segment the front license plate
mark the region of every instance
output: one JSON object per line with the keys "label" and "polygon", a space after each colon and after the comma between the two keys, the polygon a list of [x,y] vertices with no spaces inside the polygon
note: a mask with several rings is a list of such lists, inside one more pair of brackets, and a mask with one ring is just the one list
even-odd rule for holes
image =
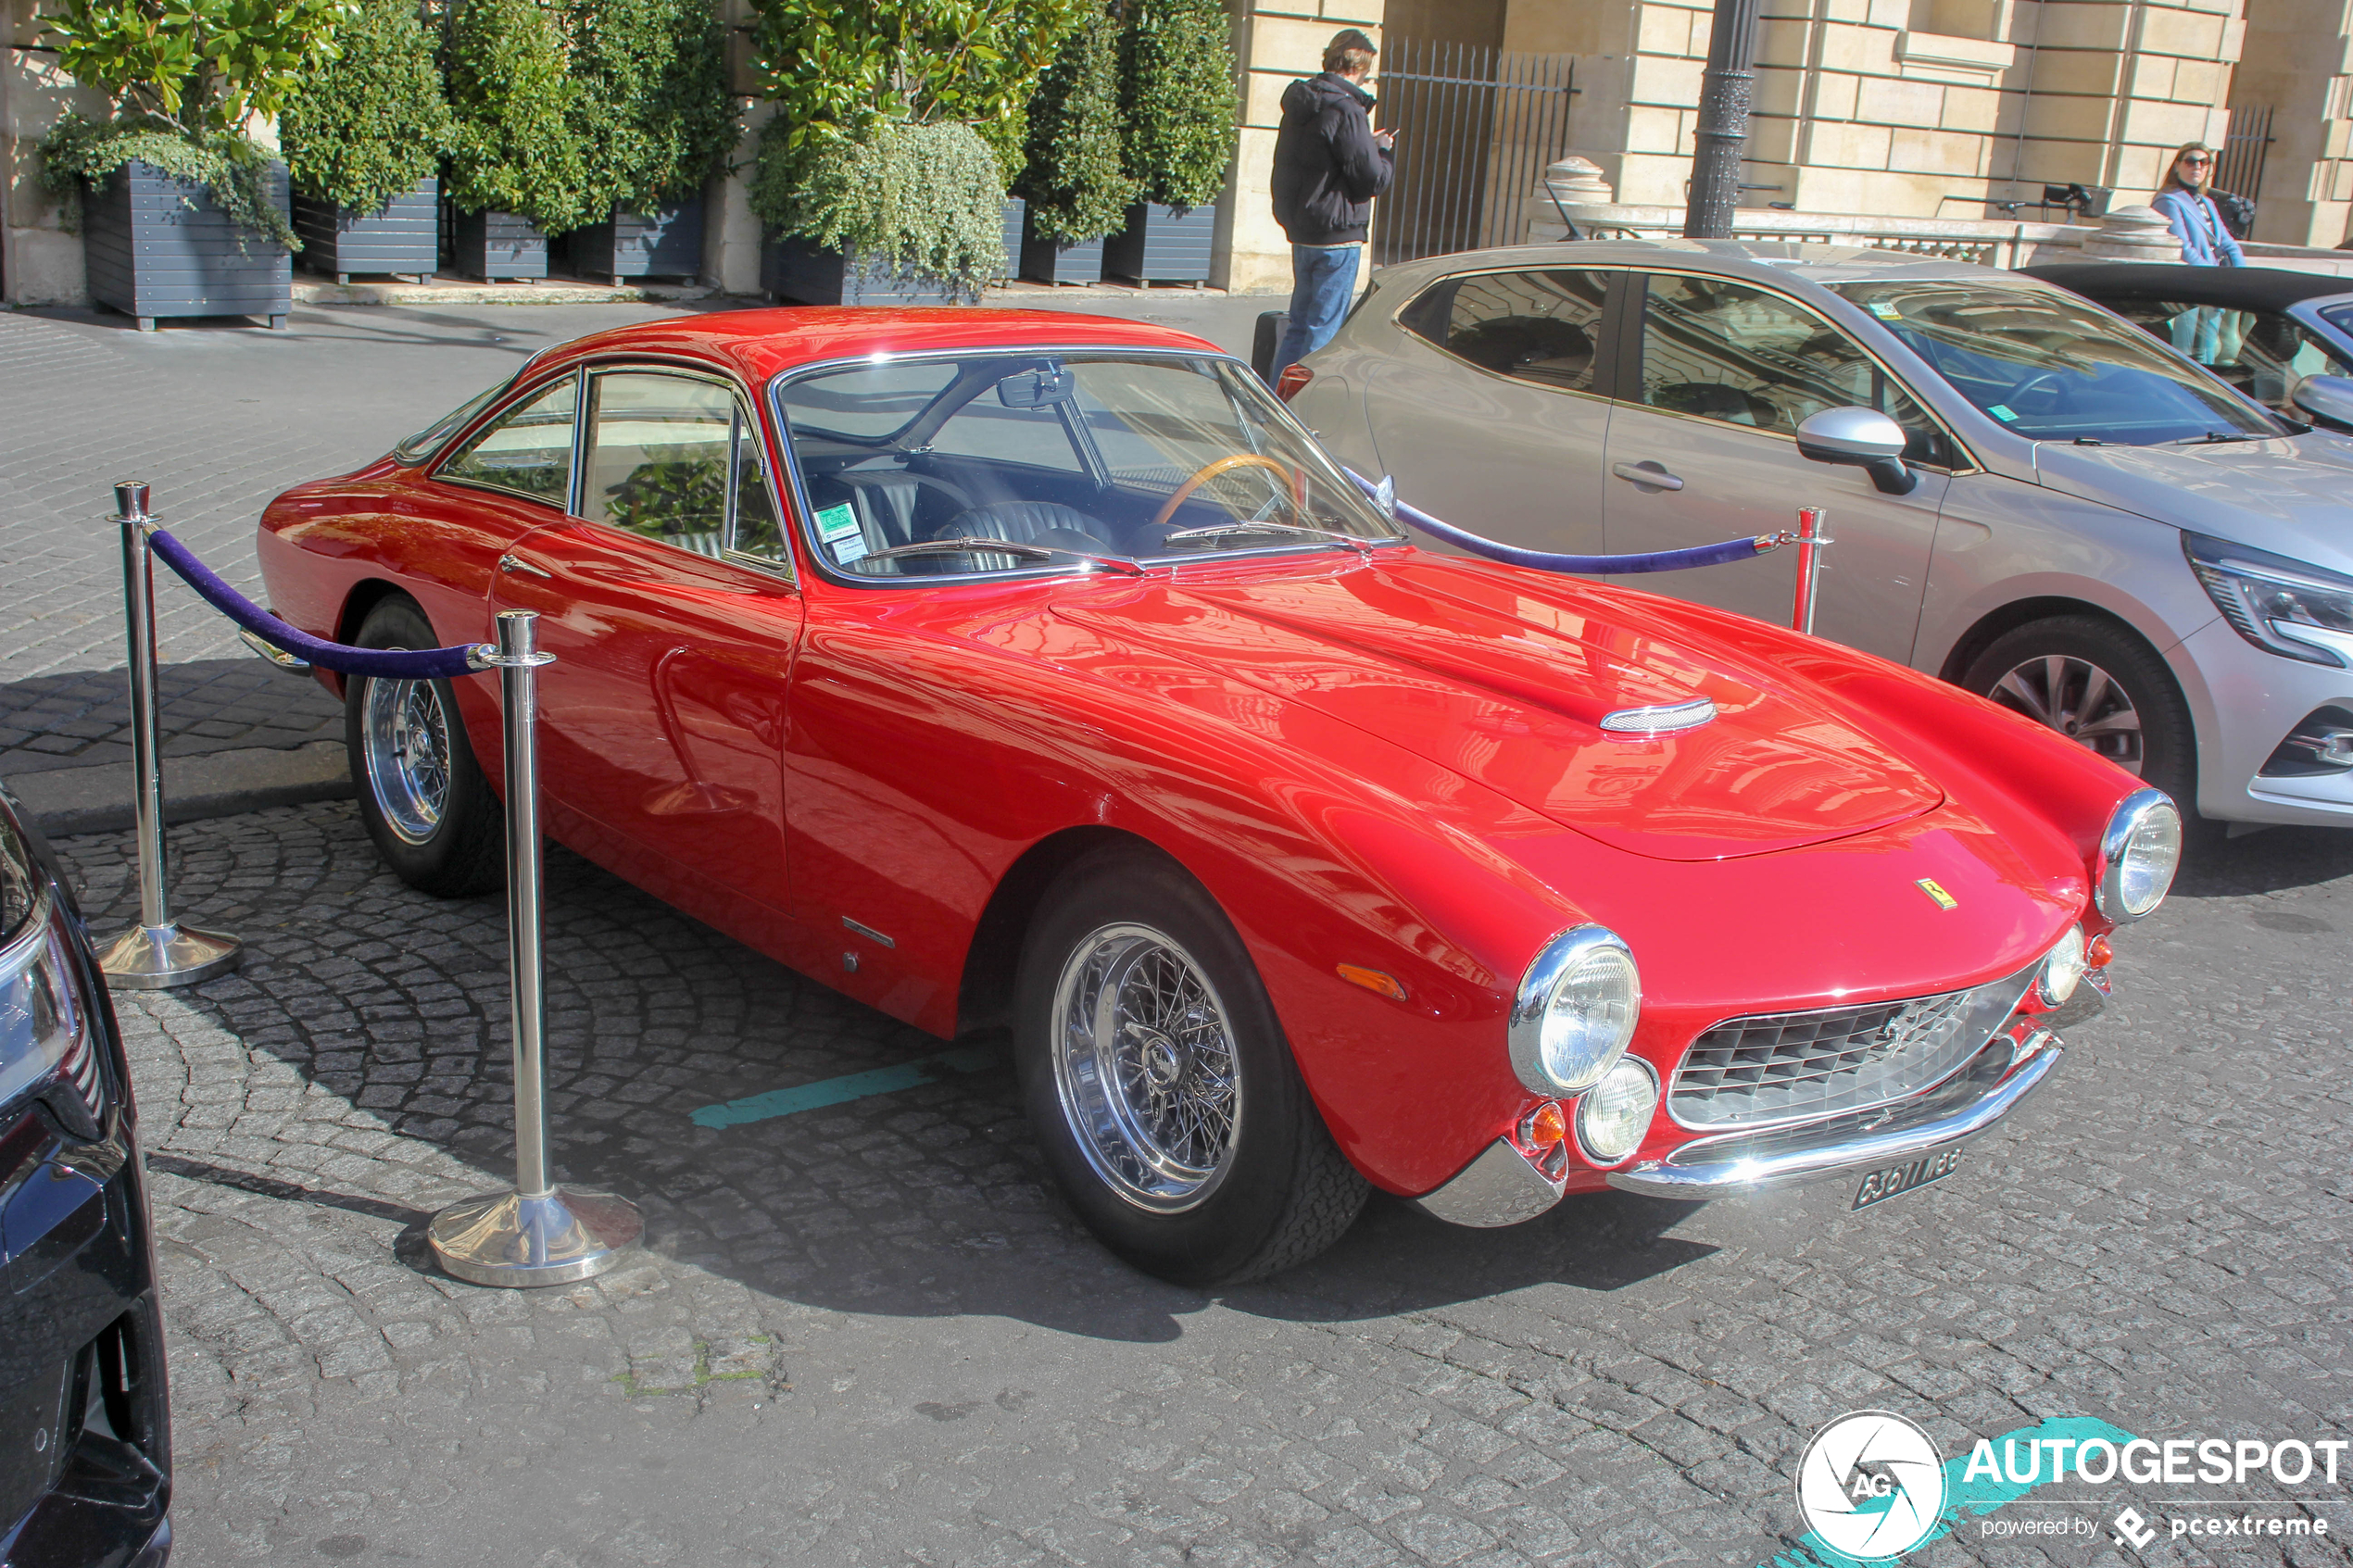
{"label": "front license plate", "polygon": [[1852,1207],[1856,1211],[1943,1179],[1957,1171],[1962,1152],[1957,1147],[1922,1157],[1904,1164],[1873,1172],[1863,1179]]}

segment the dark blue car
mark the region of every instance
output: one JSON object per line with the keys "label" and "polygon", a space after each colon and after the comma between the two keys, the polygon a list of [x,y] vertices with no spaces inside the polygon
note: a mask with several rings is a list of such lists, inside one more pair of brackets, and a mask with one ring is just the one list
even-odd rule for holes
{"label": "dark blue car", "polygon": [[5,789],[0,789],[0,1568],[161,1568],[170,1551],[170,1427],[149,1205],[123,1045],[82,919],[56,861]]}

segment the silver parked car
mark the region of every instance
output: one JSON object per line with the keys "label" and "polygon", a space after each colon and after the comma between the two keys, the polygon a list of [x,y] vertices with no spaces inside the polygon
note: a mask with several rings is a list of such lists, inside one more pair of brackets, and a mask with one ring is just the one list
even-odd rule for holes
{"label": "silver parked car", "polygon": [[[2221,822],[2353,824],[2353,439],[2283,420],[2167,346],[2076,295],[2015,273],[1891,253],[1801,245],[1660,241],[1566,244],[1461,254],[1384,269],[1332,344],[1285,373],[1283,392],[1339,458],[1365,476],[1394,475],[1398,496],[1453,523],[1514,545],[1577,553],[1642,553],[1789,529],[1800,505],[1823,507],[1831,536],[1816,623],[1822,634],[1957,682],[2062,731]],[[1632,584],[1787,623],[1794,551],[1750,562],[1635,579]]]}

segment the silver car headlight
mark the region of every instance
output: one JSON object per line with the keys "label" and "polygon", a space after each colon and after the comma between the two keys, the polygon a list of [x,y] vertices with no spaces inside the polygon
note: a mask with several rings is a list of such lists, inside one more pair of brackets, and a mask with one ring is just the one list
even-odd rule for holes
{"label": "silver car headlight", "polygon": [[2144,789],[2128,796],[2117,808],[2102,834],[2095,871],[2095,905],[2102,914],[2119,925],[2134,922],[2152,912],[2165,898],[2179,865],[2183,844],[2183,823],[2178,809],[2161,790]]}
{"label": "silver car headlight", "polygon": [[1640,1056],[1623,1056],[1579,1102],[1574,1124],[1580,1149],[1591,1163],[1604,1167],[1619,1163],[1636,1151],[1649,1129],[1661,1096],[1656,1072]]}
{"label": "silver car headlight", "polygon": [[2036,974],[2036,990],[2041,1000],[2047,1006],[2056,1007],[2062,1005],[2074,994],[2088,970],[2087,945],[2080,925],[2070,925],[2046,956]]}
{"label": "silver car headlight", "polygon": [[1633,1035],[1642,1006],[1639,975],[1631,952],[1618,935],[1596,924],[1560,932],[1543,946],[1525,972],[1516,993],[1508,1028],[1509,1054],[1516,1073],[1526,1087],[1542,1095],[1575,1094],[1599,1082],[1617,1061]]}
{"label": "silver car headlight", "polygon": [[91,1006],[82,990],[70,950],[69,931],[52,898],[43,895],[0,948],[0,1106],[56,1075],[65,1078],[94,1119],[104,1111]]}
{"label": "silver car headlight", "polygon": [[2353,666],[2353,578],[2283,557],[2208,536],[2184,533],[2182,542],[2190,566],[2218,608],[2243,638],[2265,651],[2303,661],[2336,667]]}

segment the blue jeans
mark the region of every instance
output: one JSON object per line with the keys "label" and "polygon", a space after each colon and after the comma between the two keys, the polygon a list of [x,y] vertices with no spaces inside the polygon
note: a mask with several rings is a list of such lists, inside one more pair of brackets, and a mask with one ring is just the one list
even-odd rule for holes
{"label": "blue jeans", "polygon": [[1352,245],[1336,246],[1293,245],[1292,256],[1295,283],[1289,312],[1289,324],[1274,357],[1272,374],[1278,380],[1284,369],[1328,343],[1338,331],[1353,297],[1361,247]]}

